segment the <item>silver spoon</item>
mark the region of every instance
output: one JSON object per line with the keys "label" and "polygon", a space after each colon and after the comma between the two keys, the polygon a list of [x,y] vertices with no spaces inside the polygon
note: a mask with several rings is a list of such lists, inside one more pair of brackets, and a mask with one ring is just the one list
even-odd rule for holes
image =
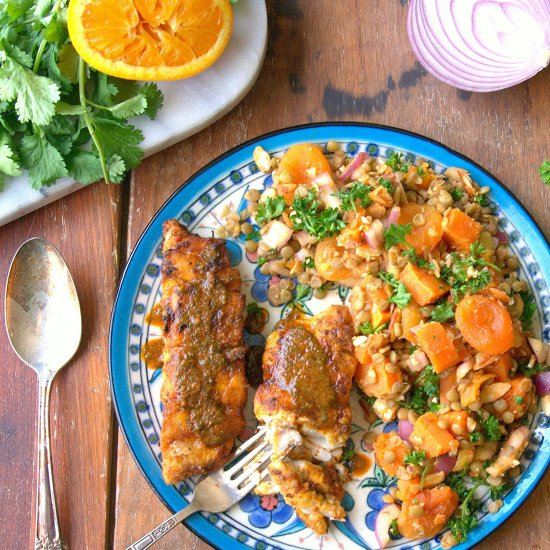
{"label": "silver spoon", "polygon": [[21,245],[13,258],[6,287],[5,306],[6,328],[11,345],[20,359],[36,371],[39,382],[39,423],[38,442],[39,448],[35,544],[35,550],[63,550],[57,515],[51,461],[49,425],[49,404],[51,385],[56,374],[75,354],[81,340],[81,315],[79,302],[73,280],[66,264],[60,254],[52,244],[40,238],[32,238]]}

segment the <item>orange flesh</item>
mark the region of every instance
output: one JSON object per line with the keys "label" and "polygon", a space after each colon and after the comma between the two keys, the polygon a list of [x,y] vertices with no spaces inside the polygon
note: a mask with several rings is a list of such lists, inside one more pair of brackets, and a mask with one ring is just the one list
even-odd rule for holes
{"label": "orange flesh", "polygon": [[416,336],[421,347],[428,357],[436,373],[440,373],[452,366],[457,364],[459,360],[459,356],[454,344],[453,340],[443,325],[437,322],[431,322],[420,326],[416,332]]}
{"label": "orange flesh", "polygon": [[443,222],[443,237],[448,244],[454,249],[467,252],[472,244],[477,241],[482,228],[482,226],[465,213],[458,209],[454,208],[445,214]]}
{"label": "orange flesh", "polygon": [[438,279],[427,271],[409,262],[405,267],[401,273],[400,278],[407,290],[412,296],[417,303],[421,306],[431,304],[435,302],[449,291],[449,286],[444,282]]}
{"label": "orange flesh", "polygon": [[208,0],[191,0],[184,2],[177,0],[158,1],[140,0],[120,0],[116,3],[109,0],[96,0],[87,4],[82,15],[82,22],[89,45],[108,59],[136,66],[181,66],[207,53],[216,42],[223,26],[222,11]]}
{"label": "orange flesh", "polygon": [[414,425],[413,433],[411,433],[410,440],[417,449],[421,449],[425,451],[428,457],[433,458],[446,454],[451,450],[452,445],[455,440],[453,436],[447,430],[440,427],[437,422],[438,418],[434,413],[428,412],[418,418]]}
{"label": "orange flesh", "polygon": [[[377,438],[374,444],[375,460],[379,467],[383,469],[385,473],[391,476],[396,476],[399,468],[404,465],[404,459],[410,450],[396,432],[393,431],[388,433],[381,433]],[[385,461],[385,453],[389,451],[393,452],[395,456],[394,460],[389,462]]]}

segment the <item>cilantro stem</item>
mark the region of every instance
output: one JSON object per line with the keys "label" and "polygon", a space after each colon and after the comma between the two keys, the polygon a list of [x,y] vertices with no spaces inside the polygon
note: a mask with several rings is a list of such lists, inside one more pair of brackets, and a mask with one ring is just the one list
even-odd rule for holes
{"label": "cilantro stem", "polygon": [[[37,51],[37,55],[35,61],[33,65],[33,72],[36,73],[38,72],[43,54],[45,49],[48,42],[45,38],[42,38],[39,47]],[[65,0],[58,0],[53,7],[52,11],[52,15],[51,19],[57,16],[61,7],[61,5],[65,3]]]}
{"label": "cilantro stem", "polygon": [[83,117],[93,142],[98,152],[100,162],[104,178],[106,183],[111,183],[103,151],[95,132],[95,129],[86,104],[85,85],[86,80],[85,71],[85,61],[79,56],[79,69],[78,78],[80,103],[84,111]]}

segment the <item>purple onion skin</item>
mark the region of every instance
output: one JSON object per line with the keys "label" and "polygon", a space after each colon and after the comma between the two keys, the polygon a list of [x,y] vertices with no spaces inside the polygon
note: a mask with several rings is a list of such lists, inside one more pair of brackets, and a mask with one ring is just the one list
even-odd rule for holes
{"label": "purple onion skin", "polygon": [[533,376],[533,381],[538,395],[542,396],[550,394],[550,371],[542,373]]}

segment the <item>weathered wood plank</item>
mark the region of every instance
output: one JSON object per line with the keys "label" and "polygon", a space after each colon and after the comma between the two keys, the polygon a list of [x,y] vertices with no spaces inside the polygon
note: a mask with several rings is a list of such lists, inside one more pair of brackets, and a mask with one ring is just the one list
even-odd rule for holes
{"label": "weathered wood plank", "polygon": [[[73,275],[79,295],[83,317],[83,335],[79,351],[67,368],[60,372],[54,383],[50,415],[56,493],[63,540],[72,548],[103,549],[106,542],[109,503],[111,434],[113,423],[107,369],[107,340],[110,314],[118,272],[119,203],[120,188],[96,184],[37,211],[0,229],[0,280],[5,282],[11,259],[19,245],[32,235],[49,239],[61,251]],[[35,482],[37,399],[37,382],[34,373],[20,362],[10,348],[4,328],[0,332],[0,355],[5,374],[0,389],[0,513],[3,519],[2,538],[11,550],[34,548],[34,514],[33,497]],[[4,295],[3,290],[0,296],[3,327]]]}

